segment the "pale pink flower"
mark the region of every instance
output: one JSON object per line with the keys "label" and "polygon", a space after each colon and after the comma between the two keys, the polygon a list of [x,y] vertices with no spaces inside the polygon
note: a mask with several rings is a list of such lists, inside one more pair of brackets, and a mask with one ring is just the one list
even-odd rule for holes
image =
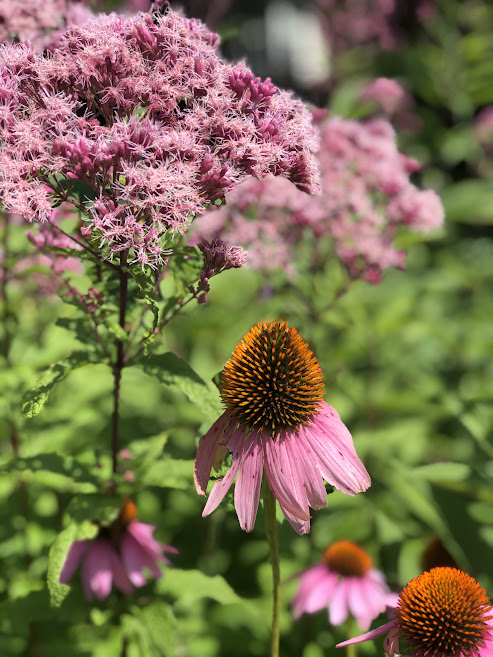
{"label": "pale pink flower", "polygon": [[379,104],[387,115],[392,116],[406,101],[408,95],[401,85],[392,79],[381,77],[367,85],[360,96],[360,100],[372,100]]}
{"label": "pale pink flower", "polygon": [[448,567],[439,567],[423,573],[409,582],[399,595],[394,619],[378,628],[353,639],[341,643],[336,647],[341,647],[370,640],[387,633],[384,643],[385,653],[390,657],[400,654],[412,657],[489,657],[493,654],[493,625],[492,606],[489,598],[483,588],[469,575],[457,569]]}
{"label": "pale pink flower", "polygon": [[372,621],[389,607],[395,607],[398,596],[390,591],[382,572],[373,568],[370,556],[356,544],[343,540],[332,544],[325,550],[321,564],[312,566],[298,575],[300,579],[299,588],[292,602],[294,618],[298,618],[304,613],[314,613],[328,607],[329,620],[332,625],[339,625],[345,622],[350,614],[355,618],[362,629],[368,629]]}
{"label": "pale pink flower", "polygon": [[191,244],[206,239],[221,239],[232,244],[239,244],[248,249],[247,265],[267,273],[277,266],[290,273],[295,273],[299,243],[305,238],[311,239],[313,246],[321,236],[328,235],[332,238],[334,251],[347,268],[351,277],[378,283],[384,270],[391,267],[405,268],[405,251],[396,248],[395,240],[402,227],[418,232],[426,232],[443,224],[444,214],[440,199],[433,190],[420,190],[410,182],[410,175],[419,169],[419,163],[398,151],[393,128],[386,120],[349,121],[334,116],[320,123],[320,146],[319,157],[322,185],[321,194],[309,197],[297,189],[287,180],[270,176],[261,181],[250,178],[226,194],[226,205],[208,211],[198,219],[192,231]]}
{"label": "pale pink flower", "polygon": [[0,42],[4,43],[11,41],[29,42],[38,53],[46,49],[53,48],[69,25],[81,25],[95,16],[83,0],[0,0]]}
{"label": "pale pink flower", "polygon": [[136,507],[130,500],[126,500],[116,521],[108,528],[101,528],[99,535],[93,540],[76,541],[71,545],[59,578],[60,583],[67,584],[79,566],[81,566],[81,577],[84,594],[88,600],[106,598],[110,593],[113,585],[122,593],[129,594],[137,587],[143,587],[148,581],[144,572],[150,572],[153,578],[158,579],[162,574],[159,562],[170,565],[169,560],[164,556],[164,552],[177,554],[176,548],[160,543],[153,538],[154,526],[136,521]]}
{"label": "pale pink flower", "polygon": [[220,389],[225,411],[200,441],[196,457],[194,475],[197,492],[205,496],[212,467],[218,467],[229,451],[232,455],[232,463],[226,474],[215,482],[203,512],[204,517],[216,509],[236,478],[234,497],[236,510],[242,530],[251,531],[255,523],[263,474],[288,521],[300,535],[310,531],[310,508],[321,509],[327,505],[324,480],[344,493],[353,495],[369,488],[370,479],[354,448],[351,435],[335,410],[323,400],[323,376],[316,359],[296,330],[281,322],[259,324],[243,337],[223,370]]}

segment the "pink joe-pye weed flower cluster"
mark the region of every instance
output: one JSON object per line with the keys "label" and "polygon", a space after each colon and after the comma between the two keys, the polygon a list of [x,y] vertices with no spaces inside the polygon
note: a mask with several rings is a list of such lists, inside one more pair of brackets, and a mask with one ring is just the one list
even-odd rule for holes
{"label": "pink joe-pye weed flower cluster", "polygon": [[134,503],[127,499],[123,505],[118,518],[109,528],[101,528],[97,537],[92,540],[75,541],[70,548],[59,578],[60,583],[68,583],[79,566],[81,567],[81,580],[85,596],[89,600],[96,598],[101,600],[109,596],[113,586],[122,593],[129,594],[137,587],[142,587],[148,582],[144,570],[150,573],[153,579],[161,577],[162,573],[158,563],[170,564],[164,553],[178,554],[177,548],[162,544],[153,538],[154,527],[136,520],[136,508]]}
{"label": "pink joe-pye weed flower cluster", "polygon": [[441,225],[445,219],[441,202],[434,190],[420,190],[410,181],[410,175],[419,169],[419,163],[399,152],[395,140],[395,132],[388,121],[379,118],[363,122],[332,117],[319,124],[320,146],[319,159],[322,187],[321,194],[310,198],[298,190],[286,180],[270,178],[260,181],[249,179],[227,194],[225,206],[210,210],[197,220],[192,240],[220,238],[233,244],[242,244],[249,252],[248,265],[266,272],[275,267],[281,267],[288,271],[295,269],[299,240],[307,233],[316,239],[325,234],[331,235],[336,253],[354,278],[361,277],[372,283],[380,283],[382,271],[390,267],[405,268],[405,252],[395,247],[395,239],[403,228],[416,232],[425,233]]}
{"label": "pink joe-pye weed flower cluster", "polygon": [[339,625],[345,622],[350,614],[355,618],[362,629],[368,629],[372,621],[388,608],[396,607],[398,595],[391,592],[382,572],[373,567],[372,559],[361,547],[349,541],[341,540],[330,545],[323,554],[322,563],[314,565],[297,575],[301,579],[298,590],[292,602],[293,613],[296,620],[304,613],[312,614],[327,607],[329,620],[332,625]]}
{"label": "pink joe-pye weed flower cluster", "polygon": [[261,178],[269,174],[286,176],[304,191],[315,191],[319,180],[314,155],[318,143],[306,108],[288,93],[278,90],[269,80],[261,81],[242,64],[230,65],[217,56],[218,37],[196,20],[188,20],[169,8],[162,14],[141,14],[128,18],[114,14],[69,28],[50,57],[38,56],[27,44],[3,45],[0,50],[0,200],[6,208],[36,222],[48,219],[54,204],[70,200],[86,217],[81,236],[102,248],[105,258],[130,249],[133,261],[153,266],[162,260],[167,237],[186,232],[193,218],[249,174]]}
{"label": "pink joe-pye weed flower cluster", "polygon": [[335,410],[323,400],[323,375],[316,359],[296,330],[283,322],[259,323],[245,335],[226,364],[221,377],[220,392],[226,410],[201,439],[196,456],[194,475],[197,492],[205,496],[212,468],[219,469],[230,451],[233,460],[226,473],[215,481],[203,512],[204,517],[214,511],[224,498],[235,478],[234,502],[240,525],[245,531],[252,531],[255,523],[263,474],[288,521],[298,534],[310,532],[310,508],[321,509],[328,505],[324,480],[344,493],[353,495],[369,488],[370,479],[354,448],[351,435]]}

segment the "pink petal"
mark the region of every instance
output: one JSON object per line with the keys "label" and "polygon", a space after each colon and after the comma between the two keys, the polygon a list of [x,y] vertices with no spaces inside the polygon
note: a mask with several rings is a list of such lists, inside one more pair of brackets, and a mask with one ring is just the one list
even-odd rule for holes
{"label": "pink petal", "polygon": [[348,578],[342,577],[338,582],[333,595],[329,608],[329,620],[332,625],[336,626],[342,624],[347,618],[349,613],[348,604]]}
{"label": "pink petal", "polygon": [[161,572],[155,561],[152,557],[135,539],[132,535],[127,533],[122,538],[120,546],[121,557],[123,562],[124,570],[128,574],[128,578],[133,585],[137,587],[145,586],[147,580],[142,571],[145,568],[149,569],[155,579],[161,577]]}
{"label": "pink petal", "polygon": [[63,584],[67,584],[76,570],[86,550],[89,540],[83,540],[81,541],[74,541],[71,545],[66,557],[62,570],[59,577],[59,582]]}
{"label": "pink petal", "polygon": [[309,505],[314,509],[318,510],[327,506],[327,495],[321,474],[316,465],[316,457],[301,431],[292,442],[292,450],[299,466],[306,491]]}
{"label": "pink petal", "polygon": [[393,620],[371,631],[349,640],[340,643],[335,646],[338,647],[343,647],[349,645],[360,643],[370,640],[382,635],[386,632],[391,630],[396,624],[396,620],[394,618]]}
{"label": "pink petal", "polygon": [[284,515],[294,530],[300,535],[308,534],[310,531],[310,519],[306,520],[301,520],[296,516],[291,513],[286,509],[281,501],[279,501],[280,507]]}
{"label": "pink petal", "polygon": [[313,613],[327,606],[333,594],[338,576],[330,571],[324,564],[318,564],[306,570],[300,577],[300,585],[297,593],[292,603],[295,620],[303,613]]}
{"label": "pink petal", "polygon": [[219,442],[227,436],[232,434],[234,430],[234,425],[232,425],[230,418],[223,413],[204,436],[200,440],[195,461],[194,474],[194,478],[197,492],[202,495],[206,495],[207,486],[210,478],[210,474]]}
{"label": "pink petal", "polygon": [[232,483],[240,465],[243,452],[245,445],[245,440],[244,429],[241,427],[235,430],[229,442],[228,449],[233,452],[233,457],[231,466],[226,475],[220,480],[215,482],[203,511],[202,516],[206,516],[216,509],[228,491]]}
{"label": "pink petal", "polygon": [[386,609],[386,599],[387,587],[376,581],[367,574],[366,576],[361,578],[357,577],[348,578],[349,584],[349,591],[348,596],[349,604],[349,608],[352,614],[356,619],[362,629],[367,630],[370,626],[371,622]]}
{"label": "pink petal", "polygon": [[111,557],[111,563],[113,579],[113,582],[116,588],[121,592],[125,594],[129,594],[133,592],[134,588],[127,575],[125,572],[119,557],[114,550],[112,550]]}
{"label": "pink petal", "polygon": [[[317,465],[323,477],[332,485],[347,494],[353,495],[367,489],[371,483],[369,476],[354,449],[350,433],[334,410],[333,414],[321,413],[316,416],[311,424],[305,426],[300,429],[313,451],[317,459]],[[333,409],[323,402],[329,409]]]}
{"label": "pink petal", "polygon": [[113,549],[109,542],[105,539],[95,539],[89,547],[82,564],[81,573],[83,587],[85,595],[88,600],[92,600],[94,596],[100,600],[105,598],[110,594],[112,586],[112,556]]}
{"label": "pink petal", "polygon": [[252,433],[247,440],[245,446],[235,485],[234,501],[236,510],[241,528],[247,532],[252,531],[254,526],[258,508],[263,469],[263,453],[260,436],[256,433]]}
{"label": "pink petal", "polygon": [[301,506],[291,491],[291,482],[286,479],[282,470],[280,457],[278,451],[278,437],[274,440],[267,434],[262,434],[262,440],[264,459],[264,468],[267,480],[271,489],[284,511],[286,516],[286,511],[298,520],[309,520],[310,516],[308,509]]}
{"label": "pink petal", "polygon": [[296,444],[297,434],[287,432],[281,434],[275,438],[276,447],[282,472],[292,494],[298,504],[304,511],[306,515],[309,515],[309,510],[308,499],[303,477],[303,471],[298,460],[299,454],[296,449]]}
{"label": "pink petal", "polygon": [[163,554],[163,552],[168,552],[174,554],[178,554],[178,550],[172,546],[165,545],[153,538],[154,526],[134,520],[132,520],[127,527],[127,533],[131,534],[136,541],[138,542],[142,549],[146,551],[153,559],[157,559],[169,564],[170,562]]}

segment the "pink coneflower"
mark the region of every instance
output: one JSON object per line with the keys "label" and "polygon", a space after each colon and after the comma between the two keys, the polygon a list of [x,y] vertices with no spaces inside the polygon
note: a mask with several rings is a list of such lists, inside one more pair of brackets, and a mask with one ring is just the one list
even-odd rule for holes
{"label": "pink coneflower", "polygon": [[424,573],[410,581],[400,594],[396,610],[396,616],[393,620],[378,628],[356,638],[340,643],[338,647],[344,646],[369,640],[388,632],[384,645],[385,652],[390,657],[398,653],[415,657],[490,657],[493,653],[493,622],[491,613],[492,607],[490,600],[483,588],[469,575],[455,568],[445,567],[438,567]]}
{"label": "pink coneflower", "polygon": [[226,475],[214,484],[203,512],[206,517],[220,504],[236,476],[235,505],[241,528],[251,532],[255,523],[263,471],[267,483],[277,499],[286,518],[300,535],[310,531],[310,508],[319,509],[326,506],[325,480],[343,492],[351,495],[366,490],[370,484],[369,475],[354,450],[352,438],[336,411],[323,400],[323,375],[318,362],[295,328],[289,328],[286,322],[258,323],[245,335],[226,364],[221,377],[220,392],[226,410],[202,438],[198,448],[194,473],[197,492],[205,496],[212,466],[227,454],[227,450],[232,453],[232,463]]}
{"label": "pink coneflower", "polygon": [[331,625],[341,625],[351,613],[363,629],[368,629],[372,621],[388,607],[394,607],[397,601],[397,595],[392,593],[387,586],[383,573],[373,567],[371,557],[357,545],[349,541],[343,540],[332,544],[325,550],[321,563],[307,569],[300,574],[300,586],[292,603],[295,620],[305,613],[316,613],[327,606]]}
{"label": "pink coneflower", "polygon": [[110,593],[113,585],[122,593],[129,594],[137,587],[145,586],[147,579],[143,572],[144,568],[150,572],[153,578],[159,578],[162,574],[158,562],[170,564],[169,560],[164,556],[164,552],[176,554],[177,550],[173,547],[159,543],[153,538],[154,526],[136,521],[136,505],[127,499],[123,505],[117,520],[109,527],[101,529],[97,537],[93,540],[75,541],[71,546],[59,578],[60,583],[67,584],[81,563],[81,576],[84,593],[88,600],[106,598]]}

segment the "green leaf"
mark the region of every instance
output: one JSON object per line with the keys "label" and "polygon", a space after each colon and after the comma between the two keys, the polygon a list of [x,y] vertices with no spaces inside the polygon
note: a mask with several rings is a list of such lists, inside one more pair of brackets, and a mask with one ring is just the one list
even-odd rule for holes
{"label": "green leaf", "polygon": [[427,481],[439,483],[460,482],[467,479],[471,470],[469,465],[463,463],[443,462],[438,462],[417,467],[413,471],[413,476],[427,480]]}
{"label": "green leaf", "polygon": [[69,491],[92,492],[96,490],[99,480],[94,474],[94,469],[69,457],[65,457],[52,453],[48,453],[26,458],[15,458],[5,463],[0,466],[0,474],[10,475],[14,474],[25,483],[37,482],[47,488],[62,491]]}
{"label": "green leaf", "polygon": [[166,488],[187,489],[193,487],[193,476],[194,460],[186,460],[162,459],[151,464],[143,471],[139,478],[142,483],[147,486],[154,486]]}
{"label": "green leaf", "polygon": [[145,373],[156,378],[164,385],[178,389],[187,395],[190,400],[195,403],[208,418],[216,419],[223,412],[218,391],[212,383],[208,384],[189,366],[187,362],[172,353],[168,352],[164,354],[154,354],[146,358],[141,356],[137,361],[142,367]]}
{"label": "green leaf", "polygon": [[99,530],[98,524],[109,525],[118,515],[122,503],[121,499],[95,494],[75,496],[67,506],[67,513],[70,518],[70,524],[56,538],[50,549],[48,565],[47,582],[50,593],[51,603],[54,607],[59,607],[70,590],[68,585],[59,583],[59,578],[70,547],[73,541],[95,538]]}
{"label": "green leaf", "polygon": [[212,599],[224,605],[236,603],[242,603],[246,604],[234,591],[231,587],[221,576],[217,575],[211,577],[197,570],[183,570],[171,568],[166,571],[165,577],[158,581],[158,587],[160,592],[168,594],[180,600],[180,604],[185,606],[199,599],[208,598]]}
{"label": "green leaf", "polygon": [[110,334],[112,334],[115,338],[121,342],[124,342],[128,340],[128,335],[124,328],[117,323],[117,322],[110,319],[105,319],[104,324]]}
{"label": "green leaf", "polygon": [[176,621],[169,606],[161,601],[155,601],[143,607],[132,607],[132,611],[135,617],[146,630],[151,643],[162,657],[173,657],[176,653]]}
{"label": "green leaf", "polygon": [[23,398],[22,411],[25,416],[29,418],[38,415],[47,400],[52,389],[57,384],[64,380],[67,375],[73,370],[91,363],[95,363],[99,362],[94,351],[80,350],[50,366],[44,373],[36,385],[25,393]]}
{"label": "green leaf", "polygon": [[153,323],[152,330],[148,337],[150,337],[158,326],[159,318],[159,307],[156,298],[155,281],[151,276],[151,272],[144,270],[144,272],[140,266],[137,266],[129,268],[129,272],[138,287],[140,292],[153,315]]}
{"label": "green leaf", "polygon": [[493,188],[489,180],[475,179],[470,179],[458,182],[444,189],[441,196],[444,207],[447,220],[467,224],[493,224]]}

